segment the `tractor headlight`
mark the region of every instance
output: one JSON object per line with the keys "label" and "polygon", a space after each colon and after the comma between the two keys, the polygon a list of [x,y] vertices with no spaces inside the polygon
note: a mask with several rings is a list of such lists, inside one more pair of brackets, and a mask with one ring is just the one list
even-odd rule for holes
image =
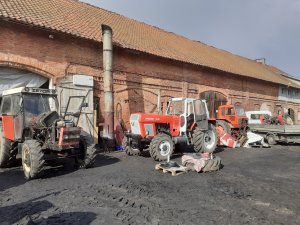
{"label": "tractor headlight", "polygon": [[65,140],[69,139],[69,135],[64,135],[64,139],[67,139]]}

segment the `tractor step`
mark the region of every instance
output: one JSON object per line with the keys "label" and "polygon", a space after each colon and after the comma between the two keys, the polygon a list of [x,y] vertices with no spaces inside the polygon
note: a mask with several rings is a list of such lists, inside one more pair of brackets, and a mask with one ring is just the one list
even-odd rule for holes
{"label": "tractor step", "polygon": [[155,170],[160,171],[158,170],[162,170],[163,173],[169,173],[173,176],[175,176],[186,173],[188,172],[188,168],[183,166],[179,165],[179,167],[171,167],[167,168],[162,164],[156,164],[155,166]]}

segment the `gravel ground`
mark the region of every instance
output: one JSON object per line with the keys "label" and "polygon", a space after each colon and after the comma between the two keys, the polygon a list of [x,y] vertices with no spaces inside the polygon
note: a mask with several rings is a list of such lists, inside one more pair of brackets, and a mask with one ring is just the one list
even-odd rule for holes
{"label": "gravel ground", "polygon": [[[46,178],[26,182],[20,167],[0,170],[0,224],[24,224],[28,225],[39,224],[70,224],[74,225],[101,224],[148,224],[159,225],[194,224],[225,224],[268,224],[272,225],[281,224],[300,224],[300,146],[277,146],[269,149],[219,149],[218,155],[222,160],[223,168],[218,172],[199,174],[192,172],[174,177],[154,170],[155,161],[148,157],[128,157],[122,152],[107,154],[99,154],[95,168],[84,170],[73,170],[73,166],[69,163],[62,168],[58,167],[46,171]],[[180,162],[180,153],[174,160]]]}

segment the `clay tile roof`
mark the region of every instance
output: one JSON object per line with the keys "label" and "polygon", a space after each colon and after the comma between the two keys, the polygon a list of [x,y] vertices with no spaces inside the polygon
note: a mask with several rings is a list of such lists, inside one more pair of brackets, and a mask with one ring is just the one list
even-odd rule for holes
{"label": "clay tile roof", "polygon": [[0,19],[11,20],[61,32],[67,33],[79,37],[96,41],[101,41],[102,36],[100,27],[102,23],[112,27],[114,34],[114,44],[121,47],[135,50],[158,56],[183,62],[207,67],[231,73],[255,78],[282,84],[288,84],[287,79],[279,74],[269,69],[263,65],[254,61],[207,45],[163,30],[103,9],[75,0],[0,0]]}

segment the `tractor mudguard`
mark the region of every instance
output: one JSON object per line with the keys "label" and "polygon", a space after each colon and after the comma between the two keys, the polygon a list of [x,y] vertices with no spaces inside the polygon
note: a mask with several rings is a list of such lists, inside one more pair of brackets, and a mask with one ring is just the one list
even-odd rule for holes
{"label": "tractor mudguard", "polygon": [[2,116],[2,121],[3,131],[4,137],[10,140],[14,141],[15,136],[14,133],[14,117],[12,116]]}

